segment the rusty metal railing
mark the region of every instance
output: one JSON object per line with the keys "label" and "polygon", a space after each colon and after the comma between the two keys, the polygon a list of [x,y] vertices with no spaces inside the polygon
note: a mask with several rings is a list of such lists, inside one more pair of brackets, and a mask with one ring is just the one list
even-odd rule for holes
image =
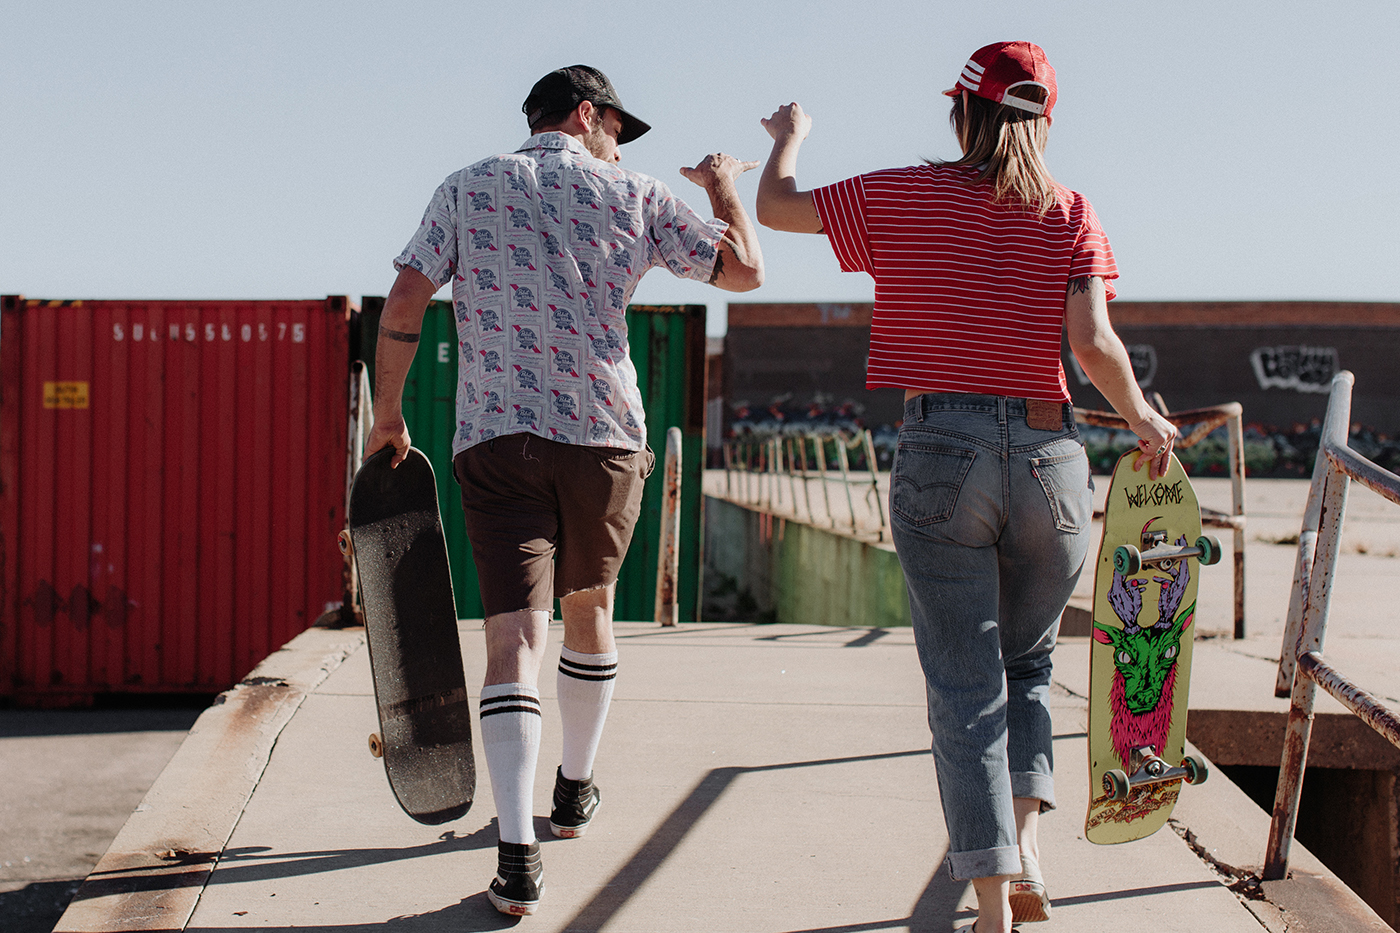
{"label": "rusty metal railing", "polygon": [[[1222,425],[1227,427],[1229,468],[1232,492],[1232,508],[1230,514],[1207,508],[1201,508],[1203,526],[1232,529],[1233,534],[1234,572],[1234,637],[1241,640],[1246,634],[1245,609],[1245,530],[1247,518],[1245,504],[1245,470],[1242,416],[1242,406],[1236,402],[1215,406],[1170,412],[1154,392],[1154,402],[1165,418],[1180,429],[1191,427],[1191,432],[1178,437],[1176,448],[1189,448],[1200,442]],[[1075,408],[1073,413],[1079,423],[1128,431],[1128,422],[1116,413]],[[1102,513],[1096,513],[1095,518],[1102,518]]]}
{"label": "rusty metal railing", "polygon": [[1289,614],[1282,647],[1276,694],[1292,696],[1262,880],[1277,880],[1286,877],[1306,764],[1317,688],[1321,688],[1400,749],[1400,716],[1328,665],[1322,655],[1350,480],[1355,479],[1395,504],[1400,504],[1400,478],[1352,450],[1347,443],[1354,376],[1345,370],[1334,377],[1302,527]]}
{"label": "rusty metal railing", "polygon": [[[820,434],[813,432],[775,435],[759,439],[735,439],[722,444],[726,498],[774,512],[788,511],[797,520],[883,541],[889,538],[873,438],[869,429],[854,433]],[[851,450],[859,450],[865,459],[867,470],[852,470],[850,463]],[[813,506],[814,480],[824,512],[820,520]],[[845,500],[844,516],[839,508],[833,508],[833,487],[837,488],[836,501]],[[836,466],[828,465],[833,458]]]}
{"label": "rusty metal railing", "polygon": [[682,465],[682,433],[679,427],[672,426],[668,430],[663,475],[662,509],[658,553],[657,583],[654,607],[654,619],[664,627],[676,627],[678,616],[679,577],[679,532]]}
{"label": "rusty metal railing", "polygon": [[[364,447],[373,424],[372,395],[367,366],[361,360],[351,363],[348,388],[349,404],[345,480],[345,515],[349,514],[350,491],[356,473],[364,458]],[[340,625],[363,625],[363,612],[358,591],[358,577],[354,570],[353,558],[347,555],[344,559],[342,570],[342,603],[338,610],[330,610],[338,613]]]}

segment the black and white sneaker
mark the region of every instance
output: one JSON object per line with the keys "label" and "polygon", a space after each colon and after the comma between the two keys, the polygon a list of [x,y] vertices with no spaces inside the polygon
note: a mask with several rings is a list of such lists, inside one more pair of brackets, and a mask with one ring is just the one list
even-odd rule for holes
{"label": "black and white sneaker", "polygon": [[498,845],[498,873],[488,887],[487,896],[494,907],[502,913],[517,916],[533,914],[537,908],[544,889],[542,878],[542,864],[539,843],[520,844],[501,841]]}
{"label": "black and white sneaker", "polygon": [[557,838],[575,838],[583,835],[595,814],[602,798],[591,777],[575,781],[563,777],[561,768],[556,773],[556,783],[553,796],[553,810],[550,817],[551,830]]}

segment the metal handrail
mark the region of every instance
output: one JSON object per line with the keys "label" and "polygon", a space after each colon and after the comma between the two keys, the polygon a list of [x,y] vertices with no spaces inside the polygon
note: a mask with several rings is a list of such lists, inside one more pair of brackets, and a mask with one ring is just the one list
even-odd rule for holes
{"label": "metal handrail", "polygon": [[682,463],[682,433],[679,427],[671,426],[668,430],[663,476],[662,502],[654,615],[656,621],[664,627],[675,627],[678,619],[679,579],[679,527],[681,507]]}
{"label": "metal handrail", "polygon": [[[1245,611],[1245,529],[1247,520],[1244,489],[1245,469],[1242,419],[1243,409],[1237,402],[1214,406],[1171,412],[1166,411],[1158,396],[1158,408],[1166,419],[1179,428],[1194,426],[1190,433],[1179,437],[1175,443],[1178,448],[1189,448],[1202,441],[1218,427],[1227,426],[1229,468],[1232,488],[1232,510],[1229,514],[1202,507],[1202,523],[1208,527],[1227,528],[1233,530],[1234,578],[1234,638],[1243,639],[1246,634]],[[1074,412],[1077,423],[1129,431],[1128,421],[1115,413],[1076,408]]]}
{"label": "metal handrail", "polygon": [[1354,375],[1344,370],[1334,377],[1302,527],[1288,620],[1281,651],[1277,694],[1281,685],[1289,684],[1290,710],[1262,879],[1277,880],[1286,877],[1306,765],[1317,687],[1321,687],[1390,742],[1400,749],[1400,715],[1355,685],[1323,660],[1323,648],[1350,479],[1355,479],[1395,504],[1400,504],[1400,478],[1352,450],[1347,443]]}
{"label": "metal handrail", "polygon": [[[845,491],[846,509],[845,530],[854,535],[872,535],[879,541],[888,540],[888,531],[879,489],[879,473],[872,433],[868,430],[862,430],[853,435],[806,432],[777,435],[759,440],[735,439],[722,443],[726,498],[771,511],[784,508],[784,485],[793,517],[803,521],[801,504],[805,504],[807,522],[816,526],[809,480],[818,479],[825,507],[826,520],[834,531],[838,529],[838,516],[833,507],[829,483],[838,482]],[[866,500],[877,518],[876,528],[864,527],[856,509],[853,491],[864,489]],[[868,477],[850,469],[848,448],[860,447],[869,466]],[[834,442],[837,476],[828,473],[826,443]],[[808,441],[815,452],[811,462],[808,456]]]}

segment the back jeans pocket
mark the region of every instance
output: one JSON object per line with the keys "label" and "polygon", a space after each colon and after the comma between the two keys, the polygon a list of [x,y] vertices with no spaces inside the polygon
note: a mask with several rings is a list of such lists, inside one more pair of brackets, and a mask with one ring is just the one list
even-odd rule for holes
{"label": "back jeans pocket", "polygon": [[1076,446],[1074,452],[1052,456],[1031,458],[1029,462],[1033,474],[1039,482],[1044,492],[1057,530],[1079,534],[1091,524],[1093,507],[1092,483],[1087,456],[1083,449]]}
{"label": "back jeans pocket", "polygon": [[952,516],[963,483],[976,456],[975,451],[953,447],[914,443],[899,443],[892,481],[891,512],[912,526],[925,526],[946,521]]}

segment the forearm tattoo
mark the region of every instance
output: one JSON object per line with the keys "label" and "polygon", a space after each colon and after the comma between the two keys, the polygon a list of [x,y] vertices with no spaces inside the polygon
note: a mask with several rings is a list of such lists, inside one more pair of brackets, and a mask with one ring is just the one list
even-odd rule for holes
{"label": "forearm tattoo", "polygon": [[714,267],[709,282],[710,285],[715,285],[721,277],[723,273],[723,260],[724,252],[722,248],[716,254]]}
{"label": "forearm tattoo", "polygon": [[405,343],[415,344],[419,342],[421,334],[398,331],[385,327],[381,327],[379,331],[380,336],[393,340]]}
{"label": "forearm tattoo", "polygon": [[1070,279],[1068,285],[1068,291],[1073,294],[1080,294],[1089,292],[1092,276],[1081,276]]}

